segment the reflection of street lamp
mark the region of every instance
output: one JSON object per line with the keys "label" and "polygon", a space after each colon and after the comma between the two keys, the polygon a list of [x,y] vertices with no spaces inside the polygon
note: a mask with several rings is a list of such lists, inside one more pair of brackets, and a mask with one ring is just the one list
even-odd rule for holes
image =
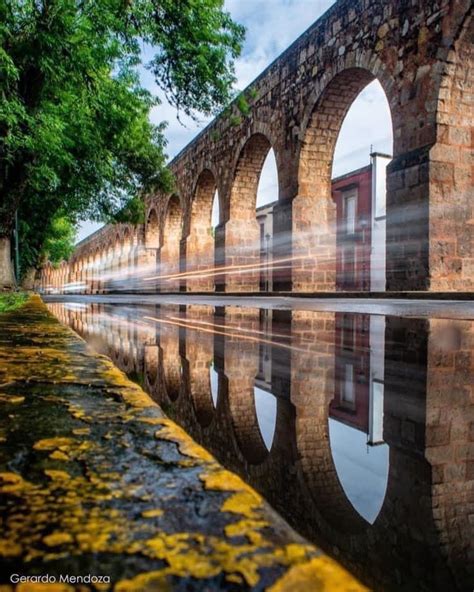
{"label": "reflection of street lamp", "polygon": [[271,237],[271,236],[268,232],[265,236],[266,244],[266,289],[267,293],[269,291],[270,277],[270,250],[269,245]]}

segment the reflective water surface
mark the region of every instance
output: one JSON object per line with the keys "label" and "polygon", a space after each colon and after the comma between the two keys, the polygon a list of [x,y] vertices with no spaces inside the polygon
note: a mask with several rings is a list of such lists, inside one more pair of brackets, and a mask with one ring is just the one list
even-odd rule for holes
{"label": "reflective water surface", "polygon": [[164,410],[223,463],[253,485],[294,528],[335,557],[360,579],[377,590],[467,590],[473,588],[474,442],[474,322],[465,319],[415,318],[323,311],[261,309],[235,306],[181,305],[118,305],[72,302],[49,303],[50,310],[145,388]]}

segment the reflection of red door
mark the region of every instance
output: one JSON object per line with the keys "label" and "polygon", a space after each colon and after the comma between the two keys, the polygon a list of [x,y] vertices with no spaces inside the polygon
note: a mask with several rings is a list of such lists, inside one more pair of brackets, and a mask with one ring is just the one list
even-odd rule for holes
{"label": "reflection of red door", "polygon": [[370,365],[369,328],[369,315],[336,313],[336,348],[335,387],[334,398],[330,404],[329,416],[355,428],[368,434],[370,387],[369,383]]}

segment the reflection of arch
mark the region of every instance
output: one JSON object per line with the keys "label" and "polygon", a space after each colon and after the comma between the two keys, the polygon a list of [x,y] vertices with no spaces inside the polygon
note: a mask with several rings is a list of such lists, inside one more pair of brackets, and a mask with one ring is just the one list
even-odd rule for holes
{"label": "reflection of arch", "polygon": [[358,512],[349,500],[339,479],[331,451],[328,424],[328,404],[326,400],[322,400],[319,406],[311,405],[311,411],[297,407],[296,418],[297,445],[302,471],[302,480],[316,506],[324,509],[325,518],[339,530],[352,533],[364,531],[370,525]]}
{"label": "reflection of arch", "polygon": [[209,372],[210,392],[212,403],[215,410],[218,404],[219,399],[220,385],[220,374],[215,368],[213,363],[209,366]]}
{"label": "reflection of arch", "polygon": [[[251,464],[259,464],[263,462],[269,453],[262,435],[255,405],[254,390],[254,381],[258,368],[258,353],[255,347],[245,351],[237,346],[230,356],[226,354],[225,367],[225,377],[227,381],[227,400],[234,433],[240,450],[245,459]],[[232,345],[227,342],[226,347]]]}
{"label": "reflection of arch", "polygon": [[156,385],[158,376],[159,354],[159,347],[156,345],[145,345],[144,350],[144,368],[146,377],[149,385],[152,387]]}
{"label": "reflection of arch", "polygon": [[163,368],[163,383],[165,394],[174,403],[178,398],[180,394],[183,370],[183,362],[179,353],[171,352],[161,349],[162,362]]}
{"label": "reflection of arch", "polygon": [[360,431],[335,419],[329,418],[329,435],[331,451],[338,479],[349,501],[355,509],[369,524],[373,524],[380,512],[386,496],[389,472],[389,447],[385,443],[375,446],[367,446],[367,435]]}
{"label": "reflection of arch", "polygon": [[267,450],[270,451],[272,447],[275,435],[276,428],[277,406],[277,399],[274,394],[263,390],[257,387],[254,387],[254,403],[259,430],[263,441]]}
{"label": "reflection of arch", "polygon": [[213,386],[209,369],[211,367],[209,357],[209,355],[212,359],[212,351],[203,352],[205,355],[198,358],[190,352],[190,349],[187,344],[187,357],[185,370],[186,380],[188,386],[187,391],[189,392],[197,421],[203,428],[207,427],[211,424],[215,414],[215,405],[212,391]]}
{"label": "reflection of arch", "polygon": [[[369,526],[368,522],[362,518],[349,501],[339,480],[334,462],[330,444],[328,419],[330,406],[335,394],[336,380],[336,318],[334,313],[293,311],[291,321],[292,342],[297,349],[290,354],[290,358],[287,362],[291,370],[291,399],[296,411],[295,421],[296,441],[300,469],[299,477],[308,496],[312,498],[316,507],[324,509],[325,519],[338,529],[347,532],[360,532]],[[306,338],[308,327],[312,327],[312,347],[308,350]],[[308,352],[299,351],[304,347]]]}
{"label": "reflection of arch", "polygon": [[[186,256],[186,271],[209,270],[214,266],[214,240],[212,224],[212,210],[215,195],[219,199],[214,175],[209,169],[205,169],[199,176],[196,186],[191,208],[190,232],[187,239]],[[204,290],[209,291],[214,289],[214,281],[212,276],[208,277],[192,278],[187,279],[187,290]]]}

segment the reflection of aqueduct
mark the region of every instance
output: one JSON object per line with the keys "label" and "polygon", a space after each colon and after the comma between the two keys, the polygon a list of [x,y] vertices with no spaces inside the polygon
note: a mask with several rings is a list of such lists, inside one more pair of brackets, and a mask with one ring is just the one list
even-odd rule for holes
{"label": "reflection of aqueduct", "polygon": [[[472,30],[468,0],[450,0],[440,4],[418,0],[410,3],[397,0],[340,0],[255,80],[247,94],[251,113],[236,124],[236,114],[219,116],[171,162],[177,182],[174,194],[148,196],[146,224],[138,227],[107,227],[82,243],[69,261],[56,270],[46,265],[40,282],[43,289],[62,289],[65,284],[78,284],[90,292],[119,288],[124,279],[121,270],[161,276],[159,283],[149,279],[140,289],[207,291],[217,289],[229,291],[259,291],[259,272],[233,273],[234,268],[252,270],[259,260],[259,231],[255,216],[257,185],[266,154],[273,147],[278,168],[279,200],[274,212],[273,260],[285,259],[286,271],[275,276],[275,288],[298,291],[335,290],[335,212],[331,198],[330,181],[334,147],[345,115],[358,93],[375,78],[380,81],[390,104],[394,134],[393,159],[387,175],[387,290],[473,290],[472,205],[470,198],[470,118],[472,111]],[[220,222],[214,235],[211,225],[212,200],[217,189],[220,206]],[[214,264],[226,268],[217,275],[206,273]]]}
{"label": "reflection of aqueduct", "polygon": [[[117,319],[112,306],[67,310],[60,304],[50,304],[56,313],[89,339],[102,335],[104,351],[129,372],[143,376],[146,389],[191,435],[263,493],[282,514],[301,531],[334,554],[360,577],[367,576],[362,568],[369,556],[375,566],[369,584],[387,589],[409,589],[416,581],[429,588],[455,589],[454,575],[461,590],[469,583],[473,536],[469,516],[474,477],[469,459],[469,430],[473,420],[472,389],[473,323],[465,321],[420,320],[386,317],[383,383],[385,387],[383,437],[390,447],[390,468],[385,499],[373,525],[364,520],[349,501],[334,465],[328,431],[328,414],[335,392],[336,351],[334,347],[335,314],[303,311],[273,311],[269,332],[264,331],[265,313],[256,309],[164,306],[140,308],[137,315]],[[261,364],[262,348],[268,344],[271,358],[271,389],[277,400],[275,432],[270,450],[265,446],[255,409],[253,386]],[[218,402],[212,400],[210,375],[215,370],[218,376]],[[130,350],[135,352],[132,364],[128,358]],[[395,545],[400,556],[392,555]]]}

